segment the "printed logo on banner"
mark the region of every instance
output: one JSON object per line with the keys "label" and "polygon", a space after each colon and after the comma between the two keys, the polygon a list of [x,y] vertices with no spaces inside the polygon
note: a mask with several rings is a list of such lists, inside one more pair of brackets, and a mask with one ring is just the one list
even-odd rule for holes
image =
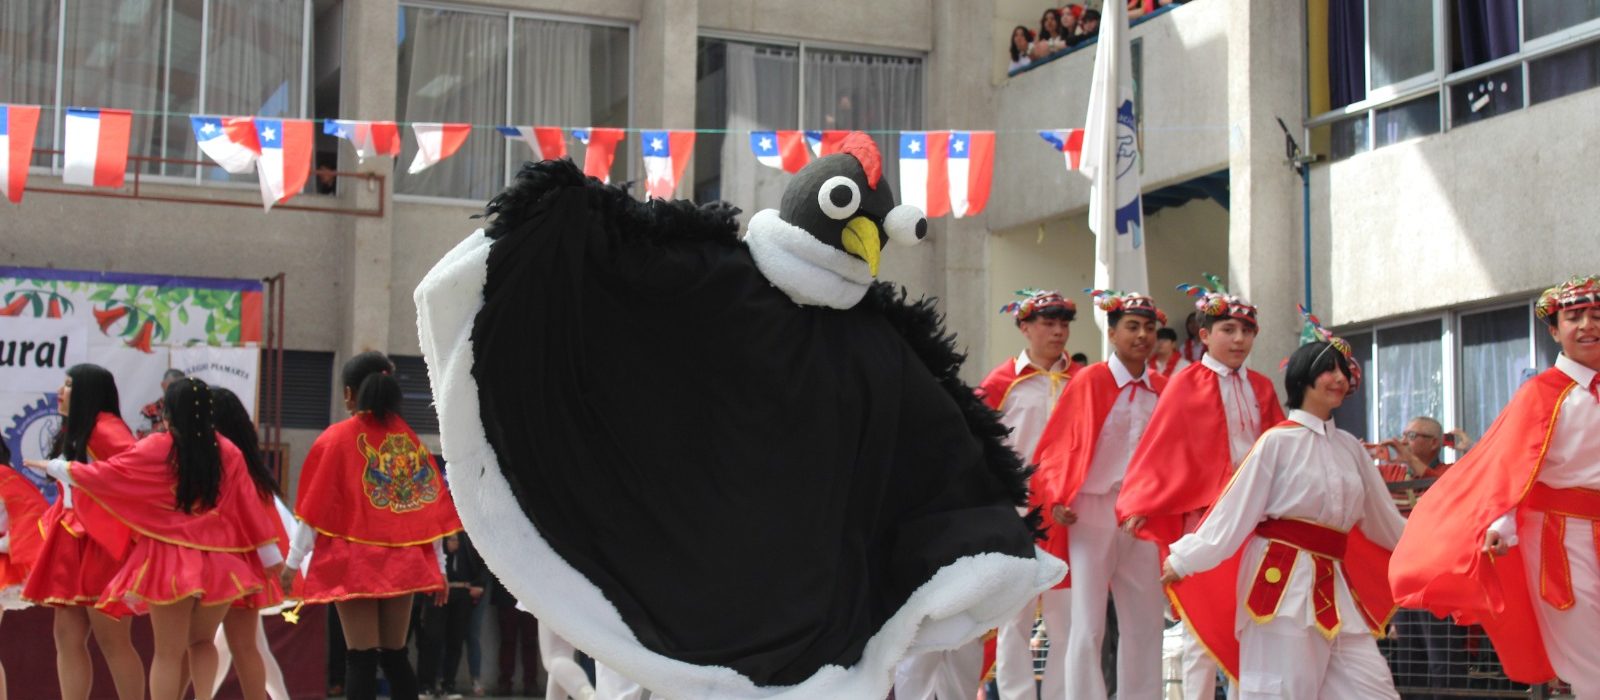
{"label": "printed logo on banner", "polygon": [[56,484],[21,467],[23,459],[42,459],[46,457],[61,423],[56,396],[52,394],[42,398],[9,416],[1,416],[8,424],[1,435],[12,455],[11,467],[40,489],[47,501],[53,503],[57,496]]}

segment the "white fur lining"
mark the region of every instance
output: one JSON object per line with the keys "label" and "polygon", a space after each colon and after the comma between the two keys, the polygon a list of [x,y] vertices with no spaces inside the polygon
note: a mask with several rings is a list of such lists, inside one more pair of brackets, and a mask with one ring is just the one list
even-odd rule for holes
{"label": "white fur lining", "polygon": [[872,280],[870,269],[866,262],[836,248],[824,244],[807,231],[783,220],[775,209],[758,211],[750,220],[744,240],[762,274],[798,304],[847,309],[854,307],[864,296]]}
{"label": "white fur lining", "polygon": [[0,611],[25,609],[33,605],[22,598],[22,584],[15,584],[4,588],[0,588]]}
{"label": "white fur lining", "polygon": [[416,289],[420,341],[440,418],[442,451],[449,463],[448,483],[462,520],[486,562],[517,599],[550,629],[613,669],[665,698],[721,700],[752,698],[882,698],[889,692],[896,663],[911,654],[957,647],[1007,620],[1028,600],[1060,580],[1067,566],[1039,549],[1032,560],[994,553],[965,557],[943,568],[917,590],[869,641],[859,662],[852,667],[826,666],[798,686],[760,687],[730,668],[692,665],[657,654],[641,645],[600,590],[553,551],[518,506],[489,444],[480,417],[478,388],[471,374],[473,359],[470,335],[480,307],[491,241],[479,229],[439,261]]}

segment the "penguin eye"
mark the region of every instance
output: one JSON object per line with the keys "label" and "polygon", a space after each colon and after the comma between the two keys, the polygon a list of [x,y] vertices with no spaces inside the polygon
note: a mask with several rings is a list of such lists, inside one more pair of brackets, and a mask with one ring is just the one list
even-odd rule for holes
{"label": "penguin eye", "polygon": [[855,181],[845,176],[834,176],[825,181],[818,192],[818,204],[821,210],[832,219],[843,220],[855,214],[861,202],[859,187]]}

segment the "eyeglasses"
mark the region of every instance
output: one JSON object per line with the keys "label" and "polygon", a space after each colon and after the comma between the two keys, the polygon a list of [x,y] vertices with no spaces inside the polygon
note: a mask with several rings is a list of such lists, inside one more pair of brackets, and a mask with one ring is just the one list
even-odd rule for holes
{"label": "eyeglasses", "polygon": [[1441,436],[1417,432],[1415,431],[1405,431],[1402,436],[1408,440],[1420,438],[1424,438],[1437,440]]}

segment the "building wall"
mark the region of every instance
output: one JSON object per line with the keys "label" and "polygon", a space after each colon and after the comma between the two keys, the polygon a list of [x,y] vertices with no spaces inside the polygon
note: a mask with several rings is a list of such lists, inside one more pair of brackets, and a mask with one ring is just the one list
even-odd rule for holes
{"label": "building wall", "polygon": [[1312,195],[1314,291],[1331,324],[1347,325],[1510,296],[1529,297],[1569,276],[1600,272],[1600,197],[1594,196],[1594,163],[1600,160],[1600,129],[1592,117],[1600,110],[1600,91],[1590,90],[1430,137],[1382,148],[1314,169]]}

